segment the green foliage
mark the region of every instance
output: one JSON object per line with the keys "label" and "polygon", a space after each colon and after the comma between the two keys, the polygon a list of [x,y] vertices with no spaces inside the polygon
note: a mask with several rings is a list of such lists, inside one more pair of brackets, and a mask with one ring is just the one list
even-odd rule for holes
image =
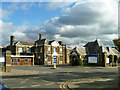
{"label": "green foliage", "polygon": [[116,63],[112,62],[112,65],[113,67],[116,66]]}
{"label": "green foliage", "polygon": [[115,64],[118,60],[118,58],[115,54],[114,59]]}
{"label": "green foliage", "polygon": [[112,62],[112,55],[107,56],[109,57],[109,60],[111,64]]}
{"label": "green foliage", "polygon": [[75,62],[74,64],[77,65],[82,66],[83,65],[83,61],[78,57],[76,57]]}
{"label": "green foliage", "polygon": [[116,46],[117,46],[120,52],[120,38],[118,39],[114,39],[113,41],[115,45]]}

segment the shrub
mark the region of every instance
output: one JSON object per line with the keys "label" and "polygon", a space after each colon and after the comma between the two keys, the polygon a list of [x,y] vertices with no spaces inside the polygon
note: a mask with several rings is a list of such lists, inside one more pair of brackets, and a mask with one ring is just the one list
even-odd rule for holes
{"label": "shrub", "polygon": [[112,55],[107,56],[109,57],[109,60],[111,64],[112,62]]}
{"label": "shrub", "polygon": [[112,62],[112,65],[113,67],[116,66],[116,63]]}
{"label": "shrub", "polygon": [[114,59],[115,64],[118,60],[118,58],[115,54]]}
{"label": "shrub", "polygon": [[83,65],[83,61],[78,57],[75,59],[75,65],[80,65],[78,66]]}

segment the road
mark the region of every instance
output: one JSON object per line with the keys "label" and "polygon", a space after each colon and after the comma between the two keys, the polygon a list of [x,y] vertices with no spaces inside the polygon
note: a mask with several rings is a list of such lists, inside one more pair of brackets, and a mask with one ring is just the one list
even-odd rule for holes
{"label": "road", "polygon": [[[32,74],[33,75],[29,74],[23,75],[19,75],[19,73],[23,73],[23,71],[22,71],[18,73],[17,71],[17,75],[3,75],[2,78],[2,82],[9,88],[13,88],[11,89],[18,88],[53,88],[62,88],[60,89],[68,88],[66,89],[75,88],[118,88],[118,77],[119,73],[118,72],[118,68],[116,67],[110,68],[112,67],[106,68],[108,67],[81,67],[63,66],[59,66],[55,69],[51,68],[53,67],[43,66],[13,66],[12,69],[12,71],[17,70],[24,70],[24,72],[31,72]],[[34,74],[33,71],[34,71],[38,72]]]}

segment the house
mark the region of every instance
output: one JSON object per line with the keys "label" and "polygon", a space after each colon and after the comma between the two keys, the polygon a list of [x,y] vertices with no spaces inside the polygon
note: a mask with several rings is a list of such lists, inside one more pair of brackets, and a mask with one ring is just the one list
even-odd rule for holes
{"label": "house", "polygon": [[34,56],[31,50],[32,47],[34,46],[35,42],[27,41],[20,41],[14,42],[14,38],[16,37],[12,36],[10,38],[10,44],[11,45],[7,46],[7,50],[8,48],[11,52],[11,56],[12,60],[11,62],[13,62],[10,64],[15,65],[34,65]]}
{"label": "house", "polygon": [[67,45],[62,44],[62,41],[56,42],[58,41],[53,40],[49,40],[45,38],[46,39],[42,39],[42,34],[39,35],[39,40],[35,41],[35,46],[33,47],[35,58],[35,64],[44,65],[52,65],[55,60],[56,64],[68,64],[69,62],[69,57],[68,53],[69,55],[69,49],[65,46]]}
{"label": "house", "polygon": [[[71,60],[75,59],[72,57],[75,55],[77,55],[81,59],[83,60],[83,64],[90,64],[95,65],[106,66],[111,64],[112,62],[117,63],[116,60],[117,62],[117,58],[119,58],[119,53],[115,48],[111,47],[106,47],[102,42],[101,44],[100,40],[96,39],[96,40],[92,42],[88,42],[87,44],[82,47],[76,47],[72,50],[71,55]],[[86,59],[87,57],[87,61]]]}
{"label": "house", "polygon": [[62,44],[62,41],[58,41],[60,42],[54,40],[42,39],[42,34],[40,34],[38,40],[34,42],[30,41],[22,41],[20,40],[16,42],[14,42],[15,37],[13,36],[10,37],[10,45],[9,45],[5,47],[4,46],[4,50],[10,50],[11,52],[11,59],[12,65],[34,65],[34,63],[40,65],[52,65],[54,61],[55,62],[57,63],[55,64],[69,64],[69,48],[64,44]]}
{"label": "house", "polygon": [[82,60],[83,60],[84,65],[86,62],[87,64],[87,51],[85,47],[78,46],[74,48],[73,49],[70,53],[70,59],[71,57],[70,61],[71,63],[75,62],[75,60],[76,56],[80,58]]}

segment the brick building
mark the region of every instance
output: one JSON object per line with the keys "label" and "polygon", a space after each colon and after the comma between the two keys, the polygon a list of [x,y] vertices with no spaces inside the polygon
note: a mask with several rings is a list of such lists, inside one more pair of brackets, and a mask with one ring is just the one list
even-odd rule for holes
{"label": "brick building", "polygon": [[12,60],[11,61],[12,63],[10,64],[15,65],[34,65],[34,56],[32,52],[31,51],[32,46],[33,47],[35,42],[27,41],[19,41],[15,43],[14,42],[14,36],[11,36],[10,39],[10,44],[11,45],[7,46],[7,49],[11,51],[11,56]]}
{"label": "brick building", "polygon": [[35,46],[33,47],[35,58],[35,64],[49,65],[53,64],[53,61],[56,60],[56,64],[66,64],[64,63],[69,64],[69,57],[68,53],[69,55],[69,49],[65,46],[67,45],[62,44],[62,41],[57,42],[57,41],[54,40],[42,39],[42,34],[39,35],[39,40],[35,41]]}
{"label": "brick building", "polygon": [[35,41],[36,42],[26,41],[20,41],[20,40],[16,42],[14,42],[14,38],[16,37],[12,36],[10,38],[10,45],[4,48],[4,49],[12,51],[11,52],[11,59],[12,65],[35,65],[33,64],[42,65],[48,65],[53,64],[53,61],[56,60],[56,64],[69,64],[69,50],[66,45],[62,44],[62,41],[56,42],[58,41],[52,40],[42,39],[42,34],[39,35],[39,40]]}
{"label": "brick building", "polygon": [[83,64],[99,65],[102,66],[112,66],[113,62],[116,66],[117,65],[119,61],[118,59],[120,56],[119,57],[119,52],[113,47],[108,47],[104,45],[104,44],[99,41],[101,40],[96,39],[98,40],[96,40],[92,42],[88,42],[87,44],[82,47],[79,46],[74,48],[70,54],[70,59],[71,63],[74,62],[75,58],[74,57],[76,56],[80,58],[82,61],[83,59]]}

